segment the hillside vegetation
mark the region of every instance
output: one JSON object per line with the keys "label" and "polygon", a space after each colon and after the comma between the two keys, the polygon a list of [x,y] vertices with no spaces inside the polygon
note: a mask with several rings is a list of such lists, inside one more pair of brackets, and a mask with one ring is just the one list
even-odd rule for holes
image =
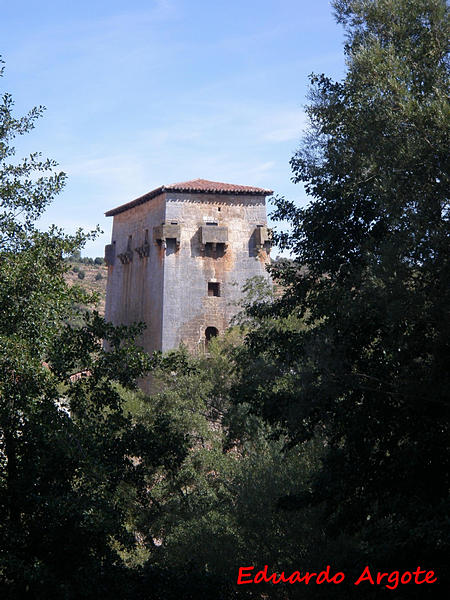
{"label": "hillside vegetation", "polygon": [[102,317],[105,313],[106,288],[108,271],[103,259],[99,258],[94,259],[83,257],[72,256],[66,261],[70,264],[70,268],[64,276],[66,282],[69,286],[78,285],[84,290],[90,294],[95,293],[98,297],[98,301],[90,307],[98,311]]}

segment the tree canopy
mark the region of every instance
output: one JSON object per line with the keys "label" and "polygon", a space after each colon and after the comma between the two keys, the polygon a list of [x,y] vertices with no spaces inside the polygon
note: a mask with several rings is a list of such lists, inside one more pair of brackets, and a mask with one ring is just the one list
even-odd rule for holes
{"label": "tree canopy", "polygon": [[[139,544],[127,526],[127,507],[145,490],[144,465],[148,472],[163,464],[175,465],[183,459],[187,441],[163,416],[146,428],[135,423],[123,412],[123,401],[117,387],[133,388],[137,379],[149,369],[150,358],[133,343],[143,327],[112,327],[96,314],[85,314],[82,325],[75,327],[70,325],[76,306],[91,300],[80,288],[67,286],[63,275],[69,267],[64,257],[78,251],[90,234],[66,235],[55,226],[44,232],[37,229],[35,221],[64,184],[65,175],[54,171],[57,163],[42,158],[37,153],[18,161],[14,160],[14,137],[28,132],[42,113],[40,106],[19,119],[13,116],[13,102],[10,94],[3,94],[0,109],[0,513],[0,595],[4,598],[86,598],[134,596],[119,549],[133,551]],[[103,342],[108,342],[108,352],[104,351]]]}
{"label": "tree canopy", "polygon": [[448,499],[450,278],[449,257],[448,149],[449,135],[448,8],[442,0],[353,0],[334,3],[337,20],[345,26],[347,75],[338,83],[323,75],[313,75],[308,113],[310,129],[291,161],[294,182],[303,183],[312,200],[304,209],[278,197],[274,218],[290,222],[290,232],[277,234],[279,245],[293,252],[293,262],[271,269],[286,289],[284,296],[270,307],[256,307],[255,315],[294,315],[305,320],[305,329],[290,332],[282,339],[256,330],[250,337],[250,347],[277,357],[283,373],[292,383],[255,399],[254,406],[272,421],[283,423],[289,430],[292,444],[309,438],[320,430],[327,440],[327,454],[310,497],[297,497],[298,507],[308,504],[326,506],[326,530],[332,539],[344,533],[355,537],[349,564],[369,559],[387,568],[391,563],[403,568],[414,560],[444,570],[449,533],[445,516]]}
{"label": "tree canopy", "polygon": [[[275,220],[288,221],[290,229],[274,234],[279,246],[291,252],[291,259],[275,261],[269,269],[283,292],[274,297],[257,281],[249,282],[236,325],[221,339],[213,339],[206,356],[191,356],[183,347],[164,356],[147,357],[134,343],[143,326],[113,327],[93,312],[73,320],[73,309],[90,301],[76,286],[69,289],[64,282],[67,256],[77,257],[86,234],[67,236],[56,227],[41,233],[35,220],[63,185],[65,176],[54,171],[57,165],[36,155],[14,163],[13,136],[27,133],[43,110],[38,107],[22,118],[14,118],[12,97],[4,95],[0,110],[0,507],[0,590],[4,598],[166,598],[305,597],[304,586],[234,586],[238,568],[246,563],[279,571],[319,571],[329,564],[352,579],[368,564],[377,572],[412,571],[419,566],[437,572],[437,585],[404,585],[395,590],[396,598],[443,598],[448,580],[449,411],[450,303],[448,168],[449,127],[448,8],[443,0],[335,0],[335,17],[346,29],[346,74],[340,82],[323,75],[312,75],[308,108],[309,128],[291,162],[293,181],[304,185],[312,201],[302,209],[284,198],[276,198]],[[333,586],[332,598],[384,598],[386,586],[348,586]],[[137,379],[153,369],[153,392],[149,397],[135,390]],[[316,585],[307,587],[308,598],[330,598],[330,587]]]}

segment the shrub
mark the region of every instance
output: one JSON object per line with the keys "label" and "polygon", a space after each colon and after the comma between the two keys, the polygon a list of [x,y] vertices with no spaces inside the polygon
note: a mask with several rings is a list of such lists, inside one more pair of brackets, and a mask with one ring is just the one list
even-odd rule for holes
{"label": "shrub", "polygon": [[78,278],[82,280],[83,279],[85,278],[85,272],[82,270],[81,269],[78,273]]}
{"label": "shrub", "polygon": [[99,281],[99,280],[103,279],[103,275],[99,272],[100,273],[97,273],[95,277],[95,281]]}

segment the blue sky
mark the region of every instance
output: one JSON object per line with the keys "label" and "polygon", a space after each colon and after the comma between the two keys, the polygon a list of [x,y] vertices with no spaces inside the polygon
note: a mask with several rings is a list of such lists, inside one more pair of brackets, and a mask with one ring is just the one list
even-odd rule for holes
{"label": "blue sky", "polygon": [[344,73],[343,31],[334,21],[329,1],[283,0],[154,0],[53,2],[48,0],[15,2],[0,0],[2,18],[0,52],[6,63],[5,75],[0,82],[1,89],[13,94],[18,114],[39,103],[48,108],[35,130],[18,144],[19,154],[37,150],[57,160],[68,176],[68,184],[42,218],[42,227],[54,222],[72,233],[78,226],[89,230],[99,223],[105,234],[87,246],[83,254],[100,257],[110,236],[111,220],[104,217],[104,211],[128,201],[160,185],[197,178],[267,187],[300,203],[307,201],[302,187],[290,182],[289,160],[298,145],[305,123],[304,112],[310,72],[323,73],[339,79]]}

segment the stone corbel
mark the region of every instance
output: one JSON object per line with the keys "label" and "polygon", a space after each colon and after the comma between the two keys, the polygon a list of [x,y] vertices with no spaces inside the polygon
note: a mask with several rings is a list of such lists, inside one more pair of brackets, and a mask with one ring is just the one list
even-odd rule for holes
{"label": "stone corbel", "polygon": [[145,241],[143,245],[136,248],[135,249],[135,250],[141,259],[142,259],[149,256],[150,252],[150,245],[146,242]]}
{"label": "stone corbel", "polygon": [[131,263],[133,258],[133,254],[131,250],[129,248],[127,251],[118,255],[118,257],[122,264],[127,264]]}
{"label": "stone corbel", "polygon": [[210,245],[215,253],[217,246],[221,245],[224,249],[228,244],[228,230],[226,226],[209,225],[205,225],[200,227],[200,241],[203,248],[207,245]]}
{"label": "stone corbel", "polygon": [[264,250],[269,253],[271,248],[272,242],[272,233],[271,229],[267,228],[267,226],[257,226],[255,229],[255,244],[258,251]]}
{"label": "stone corbel", "polygon": [[180,249],[181,239],[181,225],[175,222],[169,223],[163,223],[159,226],[153,227],[153,235],[154,241],[160,245],[165,250],[167,246],[167,240],[175,239],[176,250]]}
{"label": "stone corbel", "polygon": [[142,259],[149,256],[150,252],[150,245],[148,241],[148,230],[145,230],[145,238],[143,244],[140,246],[135,248],[135,250],[141,259]]}
{"label": "stone corbel", "polygon": [[118,257],[122,264],[128,264],[132,262],[133,258],[133,253],[131,247],[132,240],[132,236],[130,235],[128,239],[127,248],[125,252],[118,255]]}

